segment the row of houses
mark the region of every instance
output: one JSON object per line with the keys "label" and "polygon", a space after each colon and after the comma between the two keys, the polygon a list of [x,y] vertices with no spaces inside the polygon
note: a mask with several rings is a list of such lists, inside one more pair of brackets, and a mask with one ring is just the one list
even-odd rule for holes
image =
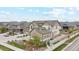
{"label": "row of houses", "polygon": [[18,34],[22,34],[23,33],[28,32],[29,28],[27,27],[29,27],[29,23],[27,22],[0,22],[0,28],[3,27],[7,28],[8,32],[14,32]]}
{"label": "row of houses", "polygon": [[47,39],[45,38],[51,37],[52,38],[54,36],[58,35],[60,32],[61,28],[61,24],[56,20],[51,20],[47,21],[40,21],[26,22],[27,21],[19,22],[0,22],[0,27],[6,27],[9,33],[10,32],[14,32],[18,34],[26,34],[31,36],[32,37],[37,35],[38,36],[42,39]]}
{"label": "row of houses", "polygon": [[79,23],[77,22],[70,23],[68,22],[60,22],[57,20],[50,20],[48,21],[36,21],[28,22],[24,21],[20,22],[0,22],[0,27],[4,27],[7,28],[8,32],[14,32],[18,34],[26,34],[31,36],[31,37],[35,36],[39,36],[42,40],[47,38],[51,38],[51,39],[56,36],[59,35],[61,30],[66,29],[69,27],[71,27],[77,29],[79,28],[79,24],[78,26]]}

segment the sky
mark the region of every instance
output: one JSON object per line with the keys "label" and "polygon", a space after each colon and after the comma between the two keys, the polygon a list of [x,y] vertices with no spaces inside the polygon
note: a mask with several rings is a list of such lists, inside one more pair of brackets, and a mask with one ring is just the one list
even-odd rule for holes
{"label": "sky", "polygon": [[44,20],[52,20],[65,21],[79,21],[79,8],[77,7],[0,7],[0,22],[7,21],[26,21],[30,22],[31,21]]}

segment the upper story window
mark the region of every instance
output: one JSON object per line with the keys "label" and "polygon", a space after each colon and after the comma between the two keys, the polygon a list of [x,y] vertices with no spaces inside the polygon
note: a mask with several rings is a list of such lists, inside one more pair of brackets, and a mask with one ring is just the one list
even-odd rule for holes
{"label": "upper story window", "polygon": [[57,29],[58,27],[58,25],[55,25],[54,28]]}

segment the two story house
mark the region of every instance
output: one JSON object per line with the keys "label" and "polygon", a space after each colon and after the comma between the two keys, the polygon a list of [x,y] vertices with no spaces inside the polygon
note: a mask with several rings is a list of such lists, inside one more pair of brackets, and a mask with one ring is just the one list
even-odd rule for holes
{"label": "two story house", "polygon": [[74,30],[79,29],[79,25],[78,27],[79,23],[79,22],[60,22],[63,30],[73,29]]}
{"label": "two story house", "polygon": [[29,27],[30,31],[35,28],[39,28],[43,27],[44,28],[48,31],[51,31],[54,37],[55,36],[56,36],[60,34],[60,30],[62,29],[60,23],[56,20],[51,20],[47,21],[33,21],[30,25],[30,29]]}
{"label": "two story house", "polygon": [[9,32],[13,32],[17,34],[25,34],[23,33],[27,34],[29,30],[29,23],[27,22],[9,22],[7,27]]}

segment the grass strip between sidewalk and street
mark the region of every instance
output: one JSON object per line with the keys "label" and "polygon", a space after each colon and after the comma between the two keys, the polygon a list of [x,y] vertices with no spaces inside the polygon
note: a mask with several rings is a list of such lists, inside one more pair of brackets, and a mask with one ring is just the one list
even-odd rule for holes
{"label": "grass strip between sidewalk and street", "polygon": [[79,36],[79,34],[77,34],[77,35],[69,39],[64,43],[53,50],[54,51],[60,51],[64,48],[74,40],[75,40],[75,38]]}

